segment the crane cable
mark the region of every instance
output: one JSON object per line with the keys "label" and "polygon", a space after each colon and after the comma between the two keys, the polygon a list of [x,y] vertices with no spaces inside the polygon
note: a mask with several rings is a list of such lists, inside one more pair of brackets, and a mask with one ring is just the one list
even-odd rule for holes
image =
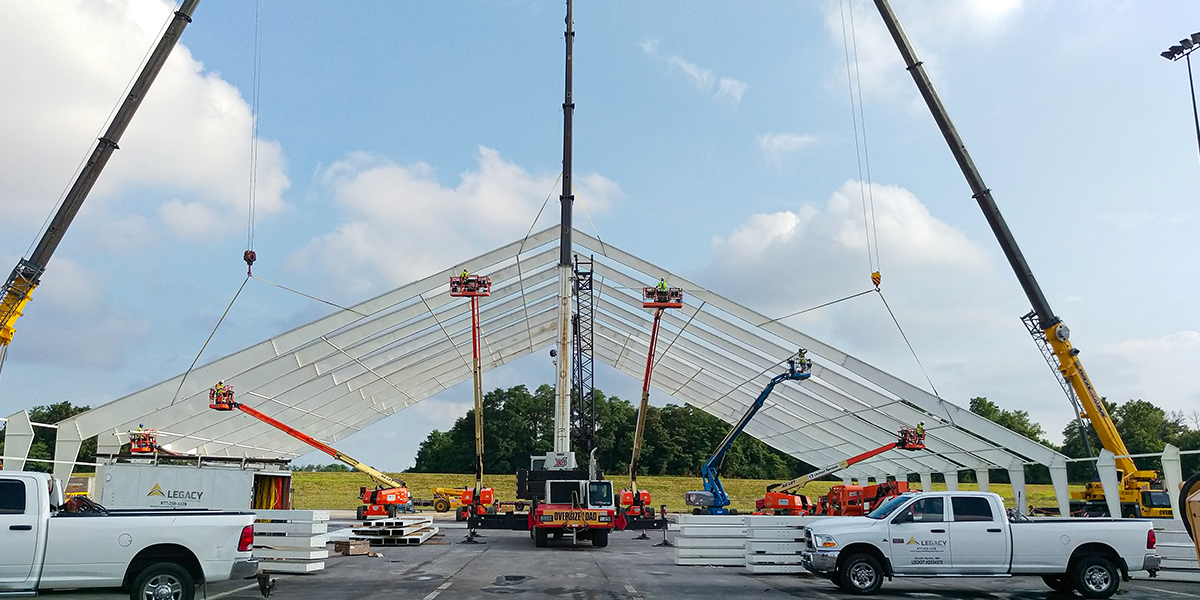
{"label": "crane cable", "polygon": [[[848,88],[854,133],[858,180],[864,220],[864,233],[869,266],[872,271],[872,282],[878,288],[881,282],[881,272],[873,196],[873,189],[870,172],[867,136],[861,89],[861,79],[853,14],[853,7],[845,0],[840,5],[841,19]],[[849,12],[849,34],[847,31],[846,12]]]}
{"label": "crane cable", "polygon": [[243,259],[247,264],[247,278],[252,277],[252,266],[257,257],[254,249],[254,227],[256,208],[257,171],[258,159],[258,133],[260,106],[261,68],[261,0],[256,2],[253,62],[253,73],[252,92],[250,116],[251,120],[250,135],[250,162],[247,219],[247,248],[243,255]]}

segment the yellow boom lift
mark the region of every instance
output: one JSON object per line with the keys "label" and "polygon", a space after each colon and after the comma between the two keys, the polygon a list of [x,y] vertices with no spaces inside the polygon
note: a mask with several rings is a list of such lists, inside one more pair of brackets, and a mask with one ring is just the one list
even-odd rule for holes
{"label": "yellow boom lift", "polygon": [[[1169,499],[1157,472],[1136,467],[1104,404],[1079,360],[1079,350],[1071,345],[1069,329],[1052,310],[997,206],[925,71],[887,0],[874,1],[904,60],[906,65],[952,152],[991,228],[1033,308],[1023,320],[1080,417],[1090,421],[1103,447],[1116,455],[1121,516],[1165,518],[1173,517]],[[1082,494],[1073,494],[1074,498],[1085,502],[1088,514],[1107,513],[1105,494],[1098,482],[1089,483]]]}

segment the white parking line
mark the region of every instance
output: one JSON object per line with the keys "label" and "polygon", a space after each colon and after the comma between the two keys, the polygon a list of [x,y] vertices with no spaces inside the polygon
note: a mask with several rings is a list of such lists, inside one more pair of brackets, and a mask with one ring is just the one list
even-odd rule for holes
{"label": "white parking line", "polygon": [[448,580],[445,582],[432,592],[423,598],[423,600],[433,600],[444,590],[451,586],[453,580]]}
{"label": "white parking line", "polygon": [[1148,587],[1158,592],[1168,593],[1168,594],[1180,596],[1196,598],[1200,598],[1200,596],[1194,594],[1190,594],[1181,592],[1177,592],[1172,590],[1163,589],[1148,585]]}
{"label": "white parking line", "polygon": [[625,588],[632,598],[636,600],[640,600],[642,598],[635,588],[628,582],[624,582],[623,584]]}
{"label": "white parking line", "polygon": [[206,597],[210,600],[216,600],[220,598],[228,596],[239,592],[258,587],[258,583],[253,583],[231,590],[212,595]]}

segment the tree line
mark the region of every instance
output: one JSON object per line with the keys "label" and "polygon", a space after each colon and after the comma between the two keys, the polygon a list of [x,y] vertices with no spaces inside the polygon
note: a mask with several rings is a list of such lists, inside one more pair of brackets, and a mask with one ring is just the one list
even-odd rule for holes
{"label": "tree line", "polygon": [[[553,420],[554,388],[543,384],[531,393],[524,384],[507,389],[495,389],[483,397],[485,451],[484,472],[494,474],[510,474],[521,468],[529,468],[530,456],[553,451]],[[639,474],[698,476],[700,469],[729,431],[729,424],[694,407],[670,405],[663,407],[650,406],[647,411]],[[609,476],[628,472],[638,411],[629,401],[594,390],[597,427],[595,434],[596,457],[599,465]],[[413,472],[470,473],[475,470],[474,409],[471,409],[447,431],[432,431],[419,447]],[[812,470],[812,466],[770,447],[748,435],[738,437],[726,456],[720,472],[727,477],[762,479],[787,479]],[[587,456],[579,445],[580,431],[571,432],[574,449],[581,458]]]}

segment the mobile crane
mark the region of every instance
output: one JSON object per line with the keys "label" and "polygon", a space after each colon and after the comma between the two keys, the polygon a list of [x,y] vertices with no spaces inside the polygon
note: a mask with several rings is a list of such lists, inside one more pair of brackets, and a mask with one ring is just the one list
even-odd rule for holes
{"label": "mobile crane", "polygon": [[21,258],[0,290],[0,369],[2,367],[15,332],[15,321],[20,317],[34,290],[38,285],[50,259],[114,151],[119,149],[118,143],[152,84],[187,25],[192,21],[191,16],[200,0],[184,0],[139,74],[105,132],[99,139],[92,153],[81,169],[46,230],[28,259]]}
{"label": "mobile crane", "polygon": [[235,401],[233,386],[220,383],[210,390],[210,401],[209,408],[219,411],[239,410],[267,424],[272,426],[363,473],[376,482],[375,489],[360,488],[359,498],[364,504],[357,507],[356,518],[362,520],[368,517],[394,517],[400,512],[409,512],[412,506],[407,488],[403,482],[395,480],[378,470],[349,456],[314,438],[244,404]]}
{"label": "mobile crane", "polygon": [[[1079,416],[1090,421],[1103,447],[1116,455],[1119,484],[1118,492],[1121,516],[1171,518],[1172,512],[1158,473],[1152,470],[1138,470],[1100,396],[1093,386],[1078,357],[1080,350],[1071,345],[1069,329],[1052,310],[995,202],[935,90],[921,62],[917,57],[888,1],[874,0],[877,7],[916,85],[927,104],[972,192],[1033,308],[1022,320],[1055,374]],[[1094,481],[1077,497],[1093,508],[1092,514],[1109,512],[1103,489]],[[1081,434],[1087,439],[1081,425]]]}
{"label": "mobile crane", "polygon": [[806,496],[791,493],[802,488],[812,481],[831,474],[888,451],[895,449],[914,451],[925,449],[925,438],[924,431],[918,428],[904,427],[898,433],[896,441],[838,462],[786,482],[768,485],[764,498],[756,500],[756,511],[765,514],[788,515],[798,515],[802,512],[809,514],[814,512]]}
{"label": "mobile crane", "polygon": [[778,384],[786,380],[799,381],[810,379],[812,361],[806,358],[806,350],[801,348],[795,356],[789,358],[787,371],[773,377],[747,411],[733,427],[701,469],[704,490],[685,492],[685,504],[695,507],[693,513],[719,515],[736,514],[736,510],[727,509],[730,500],[721,483],[718,470],[725,455],[756,413],[762,408],[766,400]]}
{"label": "mobile crane", "polygon": [[[683,308],[683,291],[680,287],[668,287],[663,279],[657,286],[643,288],[643,307],[655,309],[649,344],[641,398],[635,430],[629,469],[630,487],[618,491],[619,503],[625,519],[625,529],[650,529],[665,528],[666,523],[663,519],[655,520],[649,492],[637,488],[637,475],[644,436],[645,424],[650,388],[661,318],[665,310]],[[648,539],[643,532],[643,539]]]}

